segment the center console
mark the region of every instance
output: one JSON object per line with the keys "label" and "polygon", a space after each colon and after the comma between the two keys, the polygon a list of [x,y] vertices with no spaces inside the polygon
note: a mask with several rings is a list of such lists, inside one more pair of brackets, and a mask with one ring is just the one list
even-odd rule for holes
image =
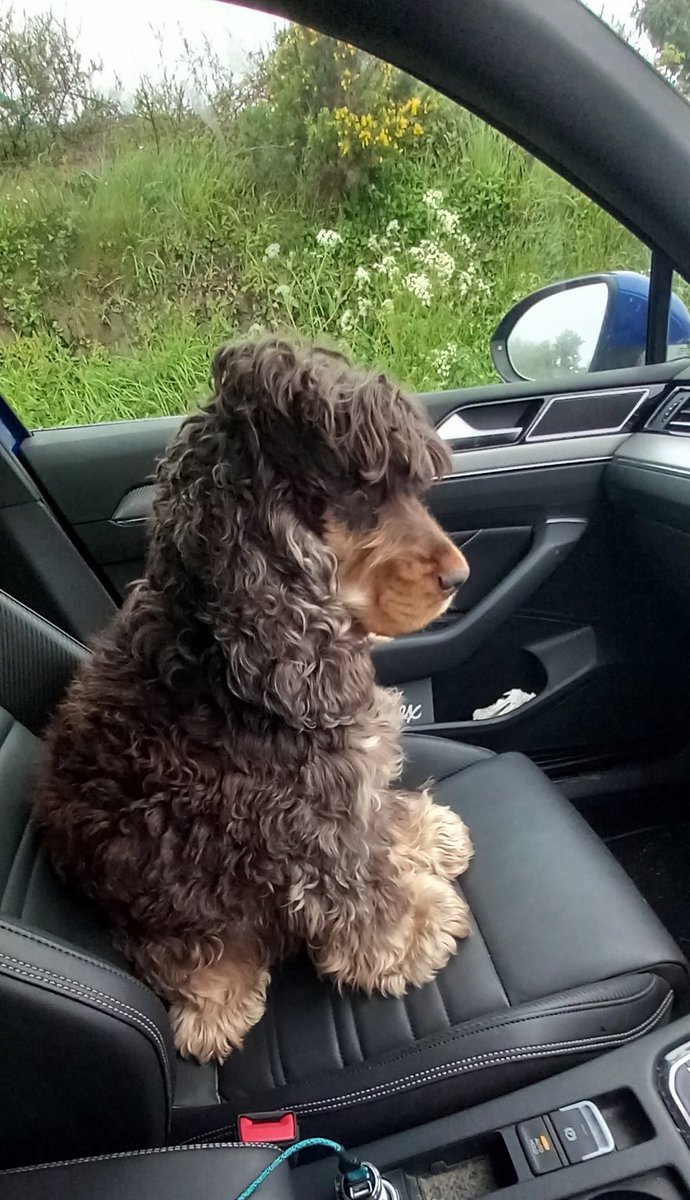
{"label": "center console", "polygon": [[[643,1038],[574,1069],[450,1117],[441,1119],[355,1149],[356,1156],[374,1163],[403,1200],[477,1200],[486,1196],[502,1200],[591,1200],[622,1200],[642,1195],[655,1200],[690,1200],[690,1017],[685,1017]],[[296,1194],[314,1200],[333,1200],[333,1161],[302,1164],[291,1173]],[[420,1092],[420,1123],[423,1119],[424,1093]]]}
{"label": "center console", "polygon": [[[424,1092],[419,1093],[421,1124],[408,1131],[350,1150],[357,1166],[347,1188],[333,1191],[339,1164],[334,1155],[290,1167],[271,1146],[174,1147],[0,1172],[0,1195],[7,1200],[83,1200],[205,1200],[229,1200],[256,1195],[258,1200],[380,1200],[582,1200],[690,1200],[690,1016],[615,1051],[562,1074],[449,1117],[423,1124]],[[361,1170],[372,1163],[378,1170]]]}

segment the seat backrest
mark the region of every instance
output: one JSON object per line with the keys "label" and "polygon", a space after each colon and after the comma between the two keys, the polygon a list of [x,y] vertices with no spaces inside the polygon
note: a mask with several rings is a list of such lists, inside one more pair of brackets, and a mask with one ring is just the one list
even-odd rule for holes
{"label": "seat backrest", "polygon": [[4,593],[0,593],[0,1081],[0,1168],[59,1158],[86,1156],[164,1144],[167,1137],[172,1100],[174,1057],[166,1012],[152,992],[130,974],[111,946],[105,925],[92,905],[57,879],[30,823],[33,780],[42,749],[39,737],[73,673],[89,651]]}

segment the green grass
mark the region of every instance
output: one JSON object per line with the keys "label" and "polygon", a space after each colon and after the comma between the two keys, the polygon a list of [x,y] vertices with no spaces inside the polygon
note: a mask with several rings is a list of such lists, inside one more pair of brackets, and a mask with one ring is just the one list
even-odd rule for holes
{"label": "green grass", "polygon": [[[488,351],[490,335],[505,311],[535,287],[569,276],[608,269],[648,269],[648,252],[616,222],[509,141],[467,115],[450,143],[438,142],[416,157],[401,156],[366,186],[352,189],[341,199],[325,196],[309,177],[281,175],[282,150],[274,151],[272,172],[258,179],[243,148],[197,125],[168,132],[158,150],[142,126],[115,130],[89,151],[88,161],[42,162],[4,171],[0,178],[0,388],[29,427],[60,425],[184,412],[204,390],[212,351],[220,341],[243,332],[285,327],[337,341],[358,359],[383,365],[408,385],[419,390],[484,383],[495,378]],[[453,275],[446,279],[414,252],[424,242],[454,259]],[[453,214],[451,231],[423,198],[428,188],[441,191],[440,210]],[[409,291],[409,276],[428,276],[429,304]],[[341,240],[331,248],[318,243],[318,229],[334,230]],[[375,270],[388,254],[396,266],[385,274]],[[369,282],[357,285],[357,266],[369,273]],[[281,245],[277,257],[264,257],[272,242]],[[398,221],[401,229],[385,235],[390,221]]]}

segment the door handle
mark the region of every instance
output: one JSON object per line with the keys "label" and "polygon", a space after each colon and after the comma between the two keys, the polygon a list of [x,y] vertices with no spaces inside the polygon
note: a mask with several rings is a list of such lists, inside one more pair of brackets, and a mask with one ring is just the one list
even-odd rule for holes
{"label": "door handle", "polygon": [[500,428],[478,428],[472,425],[464,418],[460,412],[456,412],[444,420],[437,428],[438,435],[455,449],[468,448],[478,448],[486,446],[515,443],[523,433],[523,427],[508,426]]}

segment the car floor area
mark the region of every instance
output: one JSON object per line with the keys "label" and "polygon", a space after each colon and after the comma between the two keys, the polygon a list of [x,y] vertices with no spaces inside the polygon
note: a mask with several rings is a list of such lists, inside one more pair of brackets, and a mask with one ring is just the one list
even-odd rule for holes
{"label": "car floor area", "polygon": [[690,790],[690,760],[686,750],[659,772],[649,764],[640,770],[635,781],[630,777],[628,786],[606,787],[576,804],[593,829],[604,841],[686,956],[690,958]]}
{"label": "car floor area", "polygon": [[644,897],[674,937],[685,954],[690,958],[690,821],[643,827],[608,838],[609,847],[619,862],[633,880]]}

